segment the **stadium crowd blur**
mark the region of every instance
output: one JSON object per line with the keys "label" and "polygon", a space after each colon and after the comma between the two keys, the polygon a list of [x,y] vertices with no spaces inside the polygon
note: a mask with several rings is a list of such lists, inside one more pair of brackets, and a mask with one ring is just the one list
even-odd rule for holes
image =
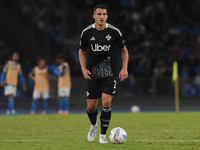
{"label": "stadium crowd blur", "polygon": [[[116,26],[122,31],[123,35],[126,40],[128,49],[130,54],[129,71],[130,76],[129,83],[134,84],[134,79],[138,77],[151,77],[162,78],[166,77],[171,78],[172,72],[172,65],[175,60],[177,60],[179,64],[179,71],[183,86],[183,95],[190,95],[187,91],[193,88],[197,91],[196,93],[200,94],[199,90],[200,86],[200,18],[200,0],[157,0],[153,1],[145,0],[120,0],[110,1],[112,0],[105,2],[108,6],[108,13],[109,17],[108,22]],[[18,4],[21,16],[27,18],[32,17],[37,31],[41,32],[41,34],[47,34],[47,29],[53,47],[55,51],[60,51],[66,44],[66,53],[67,60],[72,67],[72,72],[74,72],[76,76],[82,76],[79,65],[77,52],[79,48],[78,44],[81,30],[92,23],[93,23],[92,12],[93,8],[97,3],[97,1],[91,0],[61,1],[51,1],[49,5],[50,9],[46,12],[46,1],[42,0],[34,0],[34,14],[31,13],[31,5],[25,0],[19,0]],[[0,44],[1,67],[11,50],[10,46],[3,46],[1,41]],[[47,13],[49,14],[49,24],[46,26],[46,17]],[[66,15],[65,26],[63,26],[63,15]],[[188,82],[191,77],[195,77],[193,81]],[[63,36],[63,27],[67,36]],[[28,63],[28,59],[26,64],[21,64],[25,67]],[[63,13],[64,10],[67,13]],[[132,85],[130,85],[131,90]]]}

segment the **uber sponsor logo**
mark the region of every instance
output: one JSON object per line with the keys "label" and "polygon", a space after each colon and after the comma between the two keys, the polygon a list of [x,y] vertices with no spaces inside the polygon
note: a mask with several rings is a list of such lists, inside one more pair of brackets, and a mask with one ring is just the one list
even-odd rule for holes
{"label": "uber sponsor logo", "polygon": [[98,44],[92,45],[91,43],[91,47],[92,51],[109,51],[110,50],[110,46],[112,45],[103,45],[103,46]]}

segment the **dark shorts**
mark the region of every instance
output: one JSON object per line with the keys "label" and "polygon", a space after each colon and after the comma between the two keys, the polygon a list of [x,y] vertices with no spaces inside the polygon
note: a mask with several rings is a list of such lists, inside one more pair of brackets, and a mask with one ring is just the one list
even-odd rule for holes
{"label": "dark shorts", "polygon": [[101,97],[102,93],[103,93],[114,96],[116,92],[116,86],[117,82],[115,77],[108,77],[106,78],[96,79],[88,80],[87,83],[87,89],[86,96],[87,94],[87,99],[99,99]]}

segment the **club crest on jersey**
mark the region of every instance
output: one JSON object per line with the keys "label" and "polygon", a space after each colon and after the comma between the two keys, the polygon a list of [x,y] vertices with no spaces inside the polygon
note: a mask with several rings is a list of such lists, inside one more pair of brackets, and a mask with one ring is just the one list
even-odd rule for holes
{"label": "club crest on jersey", "polygon": [[106,38],[109,42],[112,37],[109,35],[107,35]]}
{"label": "club crest on jersey", "polygon": [[91,46],[92,51],[109,51],[110,50],[110,46],[112,45],[102,45],[104,46],[97,44],[94,45],[94,47],[92,43]]}

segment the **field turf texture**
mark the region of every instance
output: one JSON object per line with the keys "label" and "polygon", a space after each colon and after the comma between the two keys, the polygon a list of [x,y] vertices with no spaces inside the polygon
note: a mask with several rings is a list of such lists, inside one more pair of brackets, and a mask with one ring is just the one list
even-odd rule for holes
{"label": "field turf texture", "polygon": [[[37,115],[33,116],[0,116],[0,150],[200,150],[200,112],[181,112],[178,114],[170,112],[160,113],[140,113],[136,114],[128,113],[113,113],[107,135],[108,144],[101,144],[98,142],[98,138],[100,131],[99,127],[95,141],[91,143],[87,141],[87,134],[90,128],[90,124],[86,114],[70,114],[67,116],[48,115],[44,116]],[[118,126],[124,128],[127,132],[128,136],[127,141],[123,144],[112,144],[109,139],[109,131],[113,128]]]}

